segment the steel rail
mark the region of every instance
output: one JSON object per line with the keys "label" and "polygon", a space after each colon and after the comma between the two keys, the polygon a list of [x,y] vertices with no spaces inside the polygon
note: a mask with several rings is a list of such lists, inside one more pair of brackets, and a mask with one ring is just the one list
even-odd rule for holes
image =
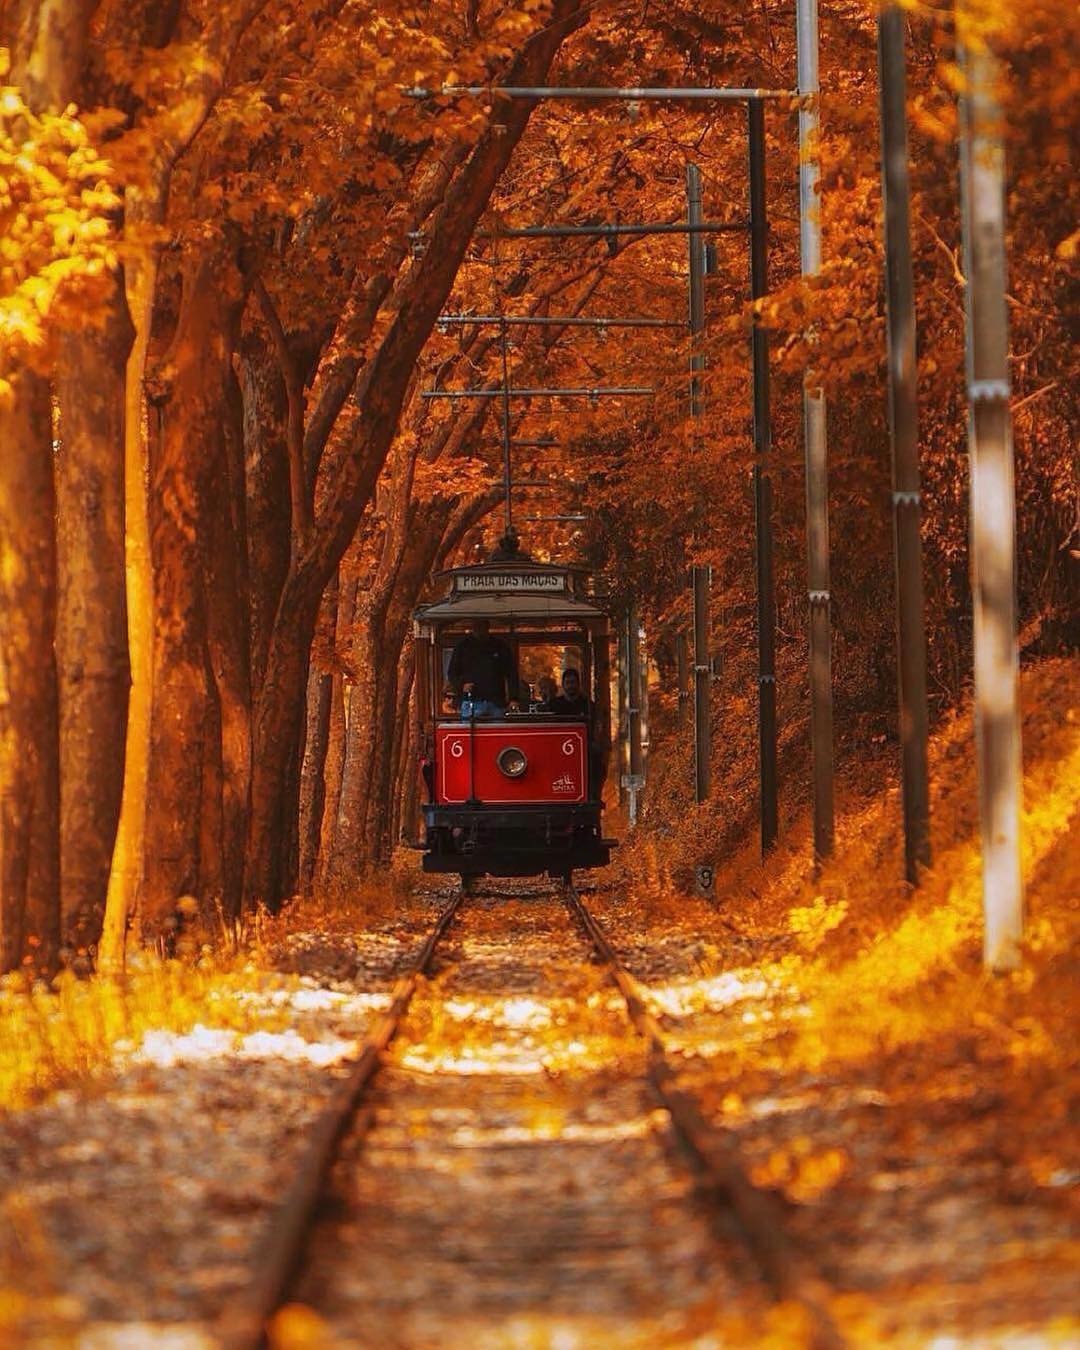
{"label": "steel rail", "polygon": [[[273,1220],[253,1258],[254,1280],[232,1301],[214,1328],[216,1343],[224,1350],[259,1350],[265,1344],[267,1323],[284,1301],[301,1262],[304,1245],[335,1154],[382,1062],[382,1057],[400,1027],[420,977],[426,973],[436,949],[456,915],[466,894],[464,889],[446,906],[407,972],[395,982],[389,1007],[374,1031],[361,1042],[361,1050],[347,1078],[341,1082],[311,1128],[308,1149],[278,1205]],[[360,1120],[356,1134],[365,1135],[371,1123],[371,1116]]]}
{"label": "steel rail", "polygon": [[701,1192],[725,1200],[737,1219],[745,1240],[777,1298],[800,1303],[810,1319],[810,1341],[816,1350],[839,1350],[848,1344],[828,1310],[829,1287],[790,1244],[784,1232],[784,1212],[774,1197],[751,1182],[739,1157],[737,1146],[704,1117],[696,1100],[678,1086],[678,1076],[670,1066],[663,1031],[647,1005],[641,986],[623,965],[605,933],[571,884],[563,889],[569,907],[585,931],[624,1000],[632,1024],[648,1045],[647,1079],[658,1102],[669,1115],[676,1139],[692,1169]]}

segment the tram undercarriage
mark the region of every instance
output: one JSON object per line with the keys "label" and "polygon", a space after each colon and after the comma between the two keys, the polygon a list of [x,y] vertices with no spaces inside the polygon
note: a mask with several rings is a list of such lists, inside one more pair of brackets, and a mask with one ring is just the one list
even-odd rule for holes
{"label": "tram undercarriage", "polygon": [[545,874],[560,877],[574,869],[608,866],[611,851],[617,842],[602,837],[599,804],[588,804],[572,806],[511,808],[424,806],[427,834],[422,868],[427,872],[469,875],[533,876]]}

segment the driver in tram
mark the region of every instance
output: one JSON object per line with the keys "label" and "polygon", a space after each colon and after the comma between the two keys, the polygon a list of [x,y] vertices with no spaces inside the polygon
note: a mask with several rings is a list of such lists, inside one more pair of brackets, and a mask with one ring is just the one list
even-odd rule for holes
{"label": "driver in tram", "polygon": [[489,620],[480,618],[469,621],[465,633],[457,642],[452,652],[447,674],[450,685],[457,700],[459,714],[464,717],[503,716],[508,706],[513,711],[517,710],[518,675],[512,649],[503,639],[491,633]]}

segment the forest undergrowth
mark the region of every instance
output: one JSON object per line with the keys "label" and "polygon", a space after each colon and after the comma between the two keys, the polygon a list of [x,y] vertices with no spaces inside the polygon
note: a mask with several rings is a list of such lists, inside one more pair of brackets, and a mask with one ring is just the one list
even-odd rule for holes
{"label": "forest undergrowth", "polygon": [[[836,858],[816,874],[810,859],[811,824],[806,809],[798,813],[764,867],[753,836],[717,864],[716,901],[692,897],[670,882],[664,848],[677,858],[686,840],[641,834],[622,866],[638,876],[636,918],[644,935],[678,929],[713,935],[697,979],[657,994],[657,1012],[676,1015],[682,1048],[699,1057],[693,1073],[720,1120],[735,1131],[752,1128],[755,1102],[802,1083],[820,1103],[834,1093],[849,1102],[868,1091],[882,1104],[888,1099],[898,1152],[910,1160],[936,1157],[946,1175],[956,1156],[993,1158],[1000,1194],[1020,1203],[1040,1194],[1064,1205],[1077,1176],[1073,1130],[1080,1080],[1076,1043],[1078,922],[1080,904],[1080,666],[1073,657],[1042,660],[1022,673],[1024,788],[1022,839],[1027,916],[1022,969],[994,977],[981,970],[982,902],[974,739],[970,704],[939,724],[931,749],[933,864],[916,890],[904,883],[899,786],[880,759],[868,767],[849,761],[841,777]],[[800,1136],[780,1141],[772,1129],[757,1147],[757,1175],[796,1203],[818,1198],[855,1165],[849,1154]],[[744,986],[735,1021],[717,1039],[710,1018],[733,978]],[[952,1130],[934,1138],[935,1102],[963,1114],[962,1143]],[[865,773],[885,779],[868,793]]]}
{"label": "forest undergrowth", "polygon": [[[973,718],[970,699],[940,722],[930,746],[932,865],[916,889],[904,883],[900,788],[897,767],[877,743],[843,756],[838,782],[836,857],[816,871],[811,860],[811,818],[805,794],[792,787],[781,843],[762,864],[756,829],[743,826],[733,847],[725,827],[723,805],[677,810],[654,797],[646,825],[625,852],[620,865],[628,884],[656,889],[684,906],[694,855],[715,867],[715,905],[721,927],[738,935],[781,942],[785,951],[776,973],[815,990],[815,1016],[801,1041],[800,1058],[812,1067],[815,1037],[825,1022],[846,1027],[843,1038],[830,1041],[830,1054],[849,1043],[852,1053],[921,1037],[929,1027],[941,1029],[947,1006],[949,1020],[970,1020],[973,1005],[1015,997],[1033,999],[1048,980],[1047,1013],[1074,1011],[1056,983],[1075,941],[1080,882],[1080,665],[1075,658],[1051,658],[1035,663],[1021,674],[1024,769],[1022,843],[1027,909],[1024,967],[1014,975],[993,978],[981,974],[981,875]],[[656,755],[656,781],[667,786],[682,773],[685,745],[675,744]],[[733,795],[719,782],[715,798],[743,821],[753,816],[752,783]],[[734,714],[725,711],[718,740],[729,742],[727,720]],[[709,912],[711,905],[690,900],[692,910]]]}
{"label": "forest undergrowth", "polygon": [[21,974],[0,980],[0,1115],[28,1107],[60,1089],[88,1089],[107,1081],[149,1032],[163,1031],[183,1035],[198,1029],[234,1032],[238,1038],[260,1031],[282,1031],[287,1017],[281,1002],[272,996],[298,986],[298,975],[281,970],[278,956],[292,934],[315,931],[333,941],[333,936],[390,924],[407,884],[396,873],[388,882],[359,884],[345,897],[336,890],[286,906],[278,917],[264,912],[233,928],[193,929],[173,960],[147,950],[130,952],[127,970],[119,977],[97,975],[84,979],[67,970],[48,985],[41,981],[28,988]]}

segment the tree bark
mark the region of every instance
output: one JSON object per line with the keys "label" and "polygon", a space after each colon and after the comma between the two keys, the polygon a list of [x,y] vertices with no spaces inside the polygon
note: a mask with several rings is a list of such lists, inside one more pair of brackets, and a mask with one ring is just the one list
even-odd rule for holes
{"label": "tree bark", "polygon": [[381,664],[385,658],[381,643],[381,626],[369,611],[361,621],[360,631],[353,643],[352,662],[354,673],[349,695],[349,714],[346,727],[341,786],[331,848],[327,861],[327,875],[331,881],[341,883],[362,871],[365,863],[363,844],[365,818],[370,795],[370,783],[374,756],[373,747],[378,706]]}
{"label": "tree bark", "polygon": [[[335,650],[335,669],[332,681],[327,754],[324,769],[325,796],[322,815],[316,872],[319,885],[325,885],[330,876],[329,865],[333,852],[333,838],[339,811],[342,789],[347,738],[346,695],[345,677]],[[353,575],[340,586],[336,627],[338,649],[351,629],[354,622],[358,582]]]}
{"label": "tree bark", "polygon": [[262,682],[275,612],[289,567],[290,549],[290,493],[286,427],[288,411],[287,393],[275,351],[262,326],[246,328],[238,348],[243,409],[243,429],[247,506],[246,518],[250,584],[250,658],[252,689],[257,694]]}
{"label": "tree bark", "polygon": [[59,753],[58,694],[54,646],[57,595],[54,488],[51,443],[51,408],[48,382],[27,369],[5,372],[13,390],[8,404],[0,403],[0,596],[0,973],[23,967],[32,973],[52,974],[58,957],[60,928],[59,881]]}
{"label": "tree bark", "polygon": [[[153,608],[147,490],[147,453],[143,430],[145,407],[143,384],[157,272],[157,256],[151,248],[130,256],[125,267],[125,293],[135,332],[125,371],[124,398],[124,540],[127,643],[131,683],[128,698],[121,805],[109,875],[98,963],[101,972],[114,975],[124,969],[128,923],[137,910],[142,878],[151,710]],[[128,211],[129,222],[145,208],[132,202]]]}
{"label": "tree bark", "polygon": [[416,705],[415,668],[413,668],[408,705],[404,710],[405,720],[398,783],[398,812],[396,824],[396,838],[412,844],[418,842],[420,835],[420,792],[419,759],[420,755],[419,718]]}
{"label": "tree bark", "polygon": [[[325,800],[325,772],[330,733],[334,675],[324,661],[312,666],[308,678],[307,715],[303,763],[301,769],[298,885],[302,895],[310,892],[315,873]],[[327,654],[333,653],[339,594],[339,582],[336,576],[325,591],[319,623],[322,642]]]}
{"label": "tree bark", "polygon": [[[221,817],[219,882],[223,917],[231,921],[239,915],[242,895],[244,842],[246,834],[251,761],[251,699],[248,573],[246,547],[245,486],[239,388],[228,357],[221,371],[224,390],[224,452],[214,456],[207,526],[208,532],[204,585],[208,603],[208,646],[220,712]],[[235,346],[238,311],[234,303],[224,338],[227,353]],[[201,882],[204,895],[212,893],[205,878]]]}
{"label": "tree bark", "polygon": [[194,895],[204,910],[219,904],[227,915],[238,910],[238,865],[230,878],[230,836],[243,832],[249,762],[246,635],[240,623],[232,496],[228,484],[228,455],[221,413],[230,396],[231,356],[244,297],[242,279],[228,248],[222,246],[201,252],[188,261],[175,336],[155,381],[161,403],[162,428],[158,462],[153,465],[151,536],[155,600],[153,699],[147,807],[143,926],[145,937],[168,940],[181,921],[176,902]]}
{"label": "tree bark", "polygon": [[130,669],[128,660],[124,546],[123,417],[125,368],[133,333],[119,277],[101,327],[61,337],[55,390],[60,408],[60,452],[56,458],[59,588],[56,648],[60,696],[61,864],[62,942],[81,966],[100,938],[121,799]]}
{"label": "tree bark", "polygon": [[415,671],[411,639],[404,645],[399,664],[397,690],[393,713],[393,743],[386,786],[382,800],[378,805],[373,827],[375,856],[389,860],[401,836],[402,792],[403,784],[410,776],[408,761],[408,745],[412,720],[410,714]]}

